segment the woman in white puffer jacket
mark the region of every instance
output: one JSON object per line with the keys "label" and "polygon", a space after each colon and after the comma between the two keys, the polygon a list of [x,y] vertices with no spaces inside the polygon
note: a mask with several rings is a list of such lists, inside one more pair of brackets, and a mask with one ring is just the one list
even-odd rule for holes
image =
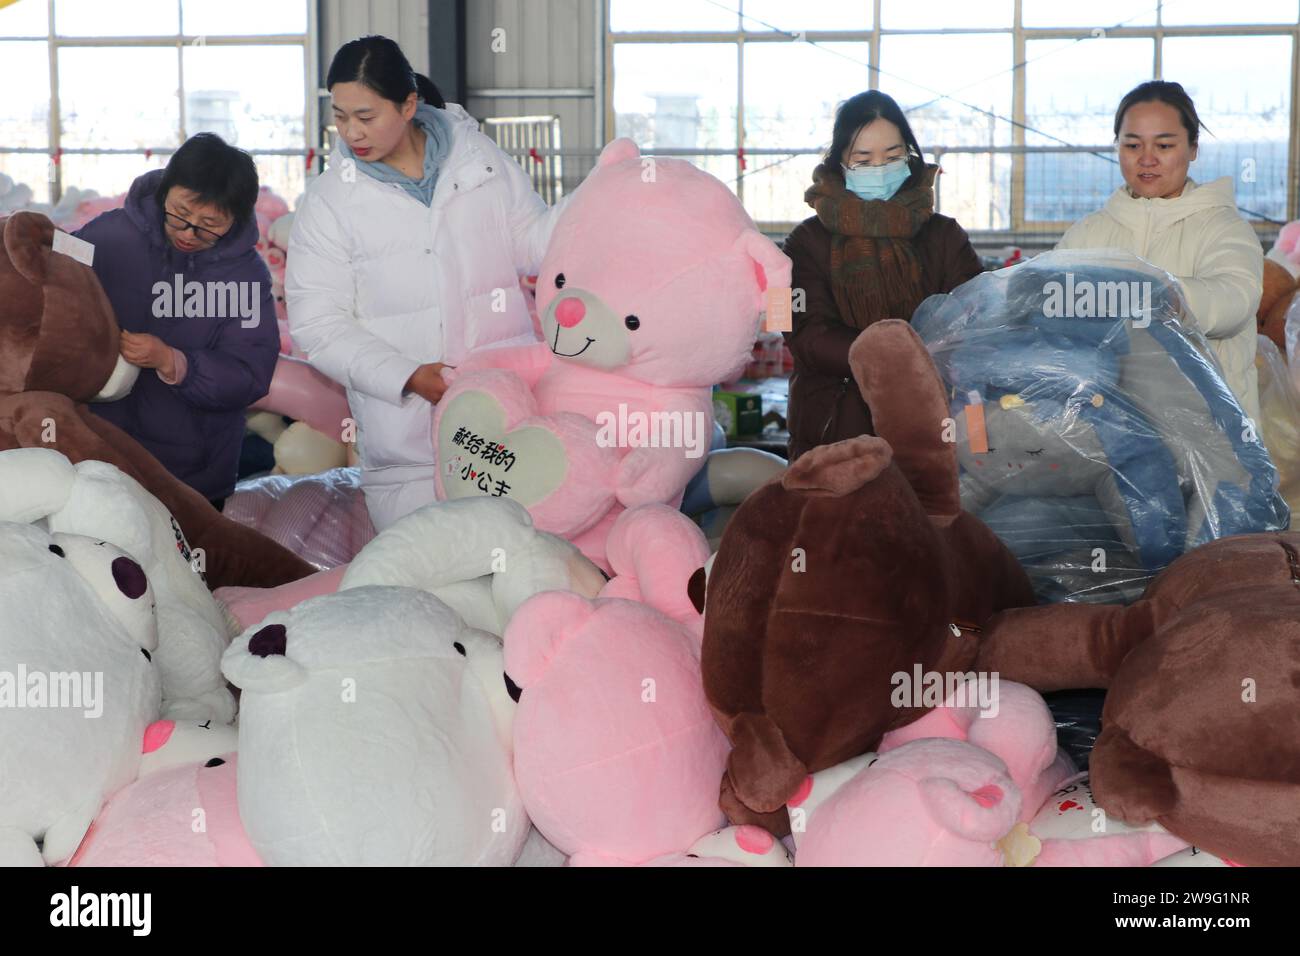
{"label": "woman in white puffer jacket", "polygon": [[1256,369],[1256,313],[1262,293],[1263,247],[1252,227],[1237,211],[1232,179],[1227,176],[1201,186],[1188,177],[1188,167],[1196,157],[1200,122],[1191,99],[1178,83],[1151,80],[1126,94],[1116,113],[1115,126],[1121,169],[1125,182],[1100,210],[1070,227],[1056,249],[1117,248],[1134,253],[1178,278],[1196,326],[1207,338],[1224,372],[1225,381],[1254,423],[1260,420]]}
{"label": "woman in white puffer jacket", "polygon": [[288,252],[285,287],[291,336],[313,366],[346,387],[357,435],[363,489],[373,522],[378,530],[434,499],[433,407],[446,389],[440,370],[481,345],[523,343],[536,338],[518,278],[537,269],[560,206],[548,209],[516,162],[498,148],[459,105],[444,103],[433,82],[414,72],[395,42],[373,35],[348,42],[337,52],[327,76],[338,134],[328,169],[311,183],[294,217]]}

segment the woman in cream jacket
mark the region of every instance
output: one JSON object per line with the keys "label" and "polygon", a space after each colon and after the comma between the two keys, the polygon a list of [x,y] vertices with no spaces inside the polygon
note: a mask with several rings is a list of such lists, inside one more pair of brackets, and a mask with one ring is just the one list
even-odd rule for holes
{"label": "woman in cream jacket", "polygon": [[1119,248],[1139,256],[1178,278],[1189,310],[1217,356],[1226,381],[1252,422],[1259,421],[1255,314],[1262,294],[1263,248],[1252,227],[1237,213],[1232,178],[1224,177],[1203,185],[1188,178],[1188,167],[1196,157],[1200,121],[1190,98],[1178,83],[1153,81],[1140,85],[1123,98],[1114,121],[1124,185],[1113,194],[1102,209],[1070,227],[1056,249]]}

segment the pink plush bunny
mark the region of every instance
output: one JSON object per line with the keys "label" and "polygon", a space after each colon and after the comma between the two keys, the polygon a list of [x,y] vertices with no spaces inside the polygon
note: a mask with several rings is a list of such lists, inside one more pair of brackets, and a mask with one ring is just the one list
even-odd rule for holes
{"label": "pink plush bunny", "polygon": [[618,599],[589,600],[568,592],[551,591],[533,596],[518,608],[504,634],[506,674],[521,691],[514,724],[514,774],[530,819],[547,840],[570,857],[570,865],[638,864],[682,850],[723,824],[717,790],[728,748],[704,697],[695,636],[681,625],[642,603]]}
{"label": "pink plush bunny", "polygon": [[1028,831],[1041,846],[1033,861],[1034,866],[1149,866],[1188,847],[1187,842],[1169,833],[1156,823],[1140,827],[1130,826],[1117,819],[1111,819],[1095,804],[1087,773],[1081,773],[1066,779],[1041,808],[1029,824]]}
{"label": "pink plush bunny", "polygon": [[881,755],[867,754],[812,777],[789,803],[797,866],[1001,866],[1004,856],[997,842],[1012,830],[1021,814],[1021,793],[998,757],[961,740],[935,738],[916,740]]}
{"label": "pink plush bunny", "polygon": [[480,349],[443,376],[452,384],[434,414],[439,499],[485,494],[514,496],[533,512],[539,528],[571,538],[597,564],[608,570],[604,542],[620,510],[655,501],[676,506],[708,449],[712,415],[710,388],[740,371],[749,359],[767,289],[789,286],[791,262],[758,231],[732,192],[716,178],[679,159],[642,158],[634,142],[621,138],[610,143],[561,216],[539,273],[536,300],[544,341],[531,346]]}
{"label": "pink plush bunny", "polygon": [[248,839],[240,820],[236,800],[237,734],[233,726],[157,721],[146,730],[140,777],[110,800],[91,827],[69,866],[263,866]]}
{"label": "pink plush bunny", "polygon": [[1085,774],[1076,774],[1069,757],[1057,748],[1054,722],[1041,696],[1026,686],[999,679],[980,707],[955,697],[908,726],[884,735],[878,755],[869,753],[809,777],[788,805],[798,865],[1093,866],[1146,866],[1181,849],[1186,843],[1156,827],[1134,828],[1106,818],[1093,802]]}
{"label": "pink plush bunny", "polygon": [[878,750],[883,754],[913,740],[932,738],[949,738],[967,741],[991,753],[1003,761],[1022,794],[1021,820],[1030,820],[1050,794],[1075,772],[1074,764],[1057,746],[1055,723],[1041,695],[1027,686],[1015,682],[989,679],[987,683],[989,699],[987,710],[978,706],[976,684],[967,683],[960,702],[950,699],[913,723],[885,735]]}

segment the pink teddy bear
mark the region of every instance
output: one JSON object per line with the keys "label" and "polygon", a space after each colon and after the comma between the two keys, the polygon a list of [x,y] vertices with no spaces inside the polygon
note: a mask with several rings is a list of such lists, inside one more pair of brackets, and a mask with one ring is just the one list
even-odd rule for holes
{"label": "pink teddy bear", "polygon": [[711,387],[741,372],[750,356],[768,288],[789,287],[791,261],[758,231],[732,192],[717,179],[681,159],[642,158],[634,142],[619,138],[604,148],[594,169],[561,214],[539,272],[536,301],[544,341],[531,345],[481,349],[443,375],[451,386],[434,413],[438,498],[510,494],[531,510],[539,528],[569,538],[606,571],[605,539],[621,510],[650,502],[679,506],[685,486],[702,465],[708,448],[712,418]]}
{"label": "pink teddy bear", "polygon": [[513,730],[515,778],[529,818],[546,839],[570,857],[570,865],[635,865],[683,850],[725,822],[718,806],[717,782],[725,765],[728,746],[705,699],[700,672],[698,638],[683,626],[643,603],[620,599],[588,600],[570,592],[549,591],[532,597],[517,609],[504,634],[506,674],[519,695]]}

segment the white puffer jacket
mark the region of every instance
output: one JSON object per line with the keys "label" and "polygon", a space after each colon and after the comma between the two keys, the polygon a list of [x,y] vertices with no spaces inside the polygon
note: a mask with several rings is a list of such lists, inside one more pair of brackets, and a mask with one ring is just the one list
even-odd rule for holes
{"label": "white puffer jacket", "polygon": [[1189,179],[1183,193],[1176,198],[1139,199],[1120,186],[1101,210],[1072,225],[1055,248],[1060,249],[1119,248],[1139,256],[1178,278],[1198,327],[1205,334],[1222,367],[1226,381],[1253,421],[1260,422],[1256,366],[1256,312],[1262,295],[1263,247],[1251,226],[1238,214],[1231,176],[1200,185]]}
{"label": "white puffer jacket", "polygon": [[560,206],[548,208],[517,163],[502,151],[458,104],[446,105],[454,136],[428,208],[394,183],[382,183],[346,162],[334,162],[310,184],[292,222],[285,286],[291,336],[313,366],[345,387],[356,424],[364,486],[401,485],[427,481],[432,496],[434,460],[431,404],[419,396],[402,394],[405,383],[420,364],[439,361],[455,365],[471,349],[494,343],[526,342],[536,339],[518,277],[534,272],[541,260]]}

